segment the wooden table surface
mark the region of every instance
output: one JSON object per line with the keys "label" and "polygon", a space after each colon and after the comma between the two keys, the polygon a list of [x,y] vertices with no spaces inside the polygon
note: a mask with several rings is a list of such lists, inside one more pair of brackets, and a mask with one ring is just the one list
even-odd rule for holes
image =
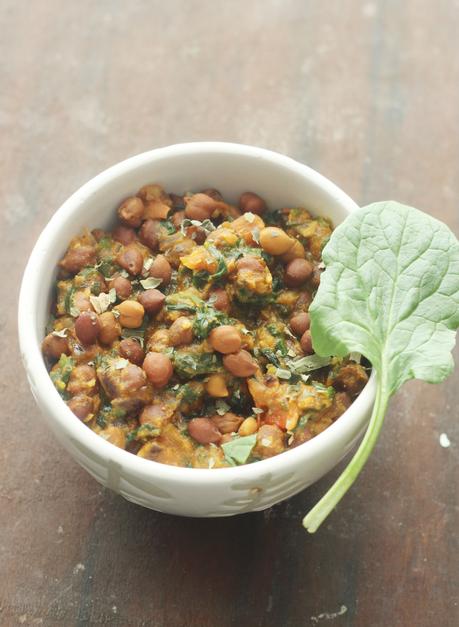
{"label": "wooden table surface", "polygon": [[[314,625],[369,627],[454,627],[459,624],[458,372],[442,385],[407,384],[392,403],[378,447],[354,488],[317,534],[311,537],[301,527],[302,516],[334,480],[339,468],[302,494],[267,511],[228,519],[203,520],[172,517],[143,509],[102,488],[64,453],[40,420],[19,359],[16,335],[17,294],[24,263],[39,233],[58,206],[81,184],[112,163],[150,148],[190,140],[218,139],[259,145],[283,152],[320,170],[362,204],[392,197],[430,212],[459,233],[459,2],[451,0],[330,0],[192,1],[50,0],[42,1],[0,0],[0,80],[0,261],[1,265],[0,346],[0,625],[204,627],[303,627]],[[439,442],[440,433],[447,433],[452,445],[444,449]]]}

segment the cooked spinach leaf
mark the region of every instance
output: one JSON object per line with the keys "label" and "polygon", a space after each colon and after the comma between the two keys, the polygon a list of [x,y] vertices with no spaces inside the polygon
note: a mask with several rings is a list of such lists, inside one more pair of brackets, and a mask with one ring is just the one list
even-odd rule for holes
{"label": "cooked spinach leaf", "polygon": [[220,360],[216,353],[192,353],[179,350],[176,350],[171,356],[176,374],[180,377],[188,379],[192,377],[212,373],[218,371],[220,368]]}
{"label": "cooked spinach leaf", "polygon": [[53,369],[50,374],[51,379],[58,392],[65,398],[67,385],[72,371],[76,363],[74,359],[64,354],[61,354],[59,361]]}
{"label": "cooked spinach leaf", "polygon": [[223,312],[216,309],[211,305],[205,303],[197,310],[193,325],[193,332],[195,337],[201,340],[206,338],[212,329],[221,325],[231,324],[232,320]]}
{"label": "cooked spinach leaf", "polygon": [[160,224],[165,230],[168,235],[171,235],[175,233],[176,229],[173,223],[169,220],[160,220]]}
{"label": "cooked spinach leaf", "polygon": [[273,350],[268,348],[262,348],[258,351],[264,356],[265,356],[268,361],[278,368],[281,367],[281,363],[280,363],[279,359]]}
{"label": "cooked spinach leaf", "polygon": [[200,271],[193,273],[192,280],[192,285],[198,289],[202,289],[209,281],[211,276],[208,271],[204,270],[200,270]]}

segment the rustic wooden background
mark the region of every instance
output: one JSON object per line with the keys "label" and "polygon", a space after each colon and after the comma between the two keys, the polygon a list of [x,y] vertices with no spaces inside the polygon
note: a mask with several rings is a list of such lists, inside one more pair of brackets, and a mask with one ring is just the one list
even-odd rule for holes
{"label": "rustic wooden background", "polygon": [[[155,1],[87,0],[0,0],[0,237],[1,298],[0,311],[0,625],[60,626],[107,625],[169,627],[304,627],[315,625],[370,627],[454,627],[459,624],[458,374],[440,386],[409,383],[393,402],[378,448],[355,487],[316,536],[308,536],[301,527],[302,516],[338,474],[338,469],[308,491],[266,512],[221,520],[180,519],[144,510],[101,488],[62,451],[40,420],[19,360],[16,336],[16,312],[19,283],[27,257],[40,230],[63,200],[90,177],[117,161],[150,148],[188,140],[218,139],[255,144],[283,152],[323,172],[361,203],[392,197],[429,211],[459,233],[459,2],[451,0],[311,0]],[[452,446],[442,449],[438,436],[447,432]]]}

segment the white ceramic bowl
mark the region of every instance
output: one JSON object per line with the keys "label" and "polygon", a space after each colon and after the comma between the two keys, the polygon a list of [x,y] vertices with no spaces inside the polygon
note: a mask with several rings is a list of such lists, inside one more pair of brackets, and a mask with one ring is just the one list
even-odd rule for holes
{"label": "white ceramic bowl", "polygon": [[133,502],[149,508],[173,514],[204,517],[223,516],[264,509],[299,492],[328,472],[353,447],[366,426],[375,397],[375,382],[373,377],[349,409],[329,428],[309,442],[275,457],[245,466],[210,470],[173,467],[140,458],[110,444],[90,430],[70,411],[53,386],[39,349],[48,315],[56,264],[63,254],[70,239],[84,228],[107,227],[114,221],[115,209],[120,200],[150,182],[157,182],[175,193],[215,186],[225,198],[234,203],[242,191],[252,190],[259,193],[270,206],[304,206],[319,215],[329,216],[337,225],[357,205],[331,182],[311,169],[285,156],[255,147],[219,142],[205,142],[175,145],[150,151],[128,159],[108,169],[85,184],[60,207],[43,231],[33,250],[24,274],[19,300],[19,329],[21,352],[32,392],[48,424],[64,447],[97,481]]}

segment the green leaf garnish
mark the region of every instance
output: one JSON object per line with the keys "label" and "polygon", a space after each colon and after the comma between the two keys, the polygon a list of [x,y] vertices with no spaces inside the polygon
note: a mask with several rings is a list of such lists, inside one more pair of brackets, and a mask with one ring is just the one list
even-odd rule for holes
{"label": "green leaf garnish", "polygon": [[326,269],[322,276],[320,286],[310,309],[312,338],[315,351],[320,355],[337,355],[343,357],[352,352],[362,353],[371,363],[376,373],[377,387],[376,399],[367,431],[354,457],[336,482],[304,519],[303,524],[311,533],[316,530],[350,488],[365,464],[377,440],[390,397],[409,379],[417,378],[432,383],[442,382],[452,371],[454,364],[451,354],[455,341],[455,331],[459,325],[459,243],[447,226],[421,211],[392,201],[371,204],[354,212],[334,231],[323,252]]}
{"label": "green leaf garnish", "polygon": [[217,414],[221,416],[230,411],[231,409],[230,405],[229,405],[224,401],[221,399],[217,399],[215,403],[216,410]]}
{"label": "green leaf garnish", "polygon": [[169,311],[185,311],[190,313],[194,313],[196,311],[196,307],[192,305],[177,303],[167,303],[167,300],[166,302],[166,309]]}
{"label": "green leaf garnish", "polygon": [[196,338],[202,340],[208,337],[211,330],[219,326],[227,324],[231,324],[232,320],[223,312],[216,309],[211,305],[205,303],[196,311],[196,315],[193,322],[193,332]]}
{"label": "green leaf garnish", "polygon": [[172,388],[176,393],[177,398],[187,404],[192,404],[203,396],[205,390],[201,383],[191,381],[181,385],[177,384]]}
{"label": "green leaf garnish", "polygon": [[230,441],[221,445],[226,461],[232,465],[240,465],[246,463],[256,443],[257,435],[253,434],[254,435],[245,436],[241,437],[237,436]]}
{"label": "green leaf garnish", "polygon": [[113,368],[116,370],[122,369],[129,365],[129,360],[123,358],[119,358],[113,365]]}
{"label": "green leaf garnish", "polygon": [[62,330],[58,331],[56,330],[52,331],[52,335],[58,337],[62,338],[66,338],[69,330],[68,328],[63,328]]}
{"label": "green leaf garnish", "polygon": [[106,235],[100,239],[97,245],[99,249],[102,249],[107,250],[111,248],[113,244],[113,241],[110,235]]}
{"label": "green leaf garnish", "polygon": [[204,301],[189,290],[183,290],[185,291],[175,292],[166,296],[166,309],[169,311],[177,310],[178,311],[186,311],[194,313],[198,307],[202,306]]}
{"label": "green leaf garnish", "polygon": [[160,223],[161,227],[163,227],[168,235],[172,235],[172,234],[176,233],[176,229],[173,223],[169,220],[161,220]]}
{"label": "green leaf garnish", "polygon": [[286,360],[286,363],[289,369],[293,372],[297,374],[305,374],[324,367],[330,364],[330,357],[325,355],[325,357],[314,354],[293,360]]}
{"label": "green leaf garnish", "polygon": [[292,375],[291,371],[283,368],[276,368],[275,373],[278,378],[282,379],[286,379],[286,380],[290,379]]}
{"label": "green leaf garnish", "polygon": [[212,255],[217,261],[217,268],[215,272],[210,275],[210,279],[213,283],[227,274],[228,270],[225,258],[221,253],[216,247],[212,245],[208,245],[207,248]]}
{"label": "green leaf garnish", "polygon": [[106,279],[112,277],[118,266],[115,263],[112,257],[106,257],[100,261],[95,267]]}
{"label": "green leaf garnish", "polygon": [[221,367],[221,361],[219,357],[216,353],[192,353],[182,350],[177,350],[172,355],[172,359],[174,366],[174,370],[179,377],[188,379],[197,376],[217,372]]}
{"label": "green leaf garnish", "polygon": [[205,270],[199,270],[201,271],[194,272],[192,278],[192,282],[193,286],[197,289],[203,289],[209,281],[211,275]]}
{"label": "green leaf garnish", "polygon": [[259,351],[263,356],[265,356],[268,361],[278,368],[282,367],[281,366],[280,362],[277,355],[275,353],[272,349],[266,348],[260,348]]}
{"label": "green leaf garnish", "polygon": [[159,436],[161,432],[160,428],[153,425],[146,423],[129,432],[126,437],[126,441],[129,443],[135,440],[140,441],[145,441],[155,437]]}
{"label": "green leaf garnish", "polygon": [[141,276],[145,278],[148,277],[148,274],[154,260],[153,257],[148,257],[144,260],[141,275]]}
{"label": "green leaf garnish", "polygon": [[74,296],[76,291],[75,286],[71,285],[66,294],[64,300],[64,307],[65,311],[73,317],[78,317],[80,313],[79,309],[74,306]]}
{"label": "green leaf garnish", "polygon": [[162,282],[163,279],[160,278],[150,277],[139,281],[140,285],[146,290],[155,288],[159,286]]}
{"label": "green leaf garnish", "polygon": [[89,299],[94,309],[97,314],[101,314],[108,310],[110,305],[116,302],[116,290],[113,288],[111,288],[108,293],[101,292],[98,296],[90,295]]}
{"label": "green leaf garnish", "polygon": [[186,236],[186,229],[191,226],[199,227],[204,230],[207,235],[216,229],[215,225],[212,223],[210,219],[206,219],[202,221],[185,218],[181,224],[180,231],[182,235]]}

